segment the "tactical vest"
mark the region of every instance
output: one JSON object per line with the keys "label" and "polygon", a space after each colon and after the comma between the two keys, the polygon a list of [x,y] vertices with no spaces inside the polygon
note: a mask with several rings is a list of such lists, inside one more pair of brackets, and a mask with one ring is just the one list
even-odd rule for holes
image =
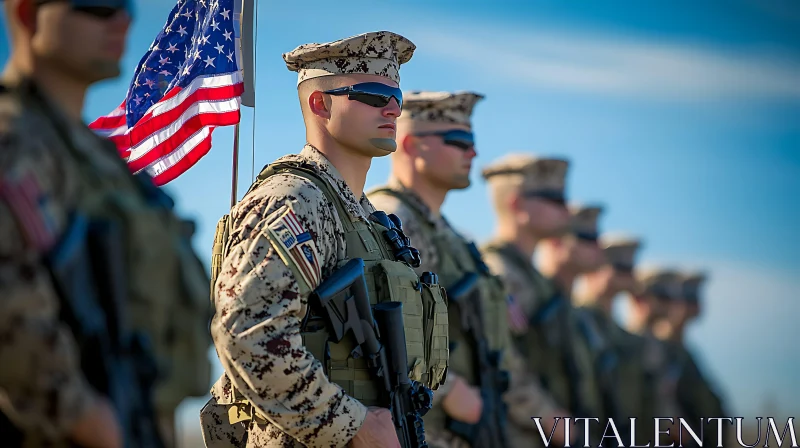
{"label": "tactical vest", "polygon": [[[245,196],[254,190],[273,175],[280,174],[298,176],[314,183],[334,206],[344,229],[346,248],[346,258],[338,262],[337,269],[356,257],[364,259],[366,280],[371,305],[392,300],[402,302],[409,371],[409,377],[435,390],[443,383],[448,367],[448,331],[447,306],[441,286],[422,282],[412,268],[396,259],[382,233],[388,229],[374,222],[352,221],[343,200],[328,182],[321,178],[308,164],[285,161],[271,164],[264,168]],[[304,347],[321,362],[328,378],[364,405],[388,407],[388,403],[380,402],[379,385],[364,358],[356,359],[352,354],[357,344],[348,337],[337,343],[330,341],[328,329],[321,326],[314,328],[304,327],[301,332]],[[231,224],[229,215],[225,215],[218,223],[212,257],[212,302],[214,298],[213,285],[219,274],[227,247]],[[298,268],[290,263],[289,268],[296,272]]]}
{"label": "tactical vest", "polygon": [[[420,230],[429,236],[428,240],[433,242],[439,255],[439,264],[433,268],[445,288],[452,286],[468,273],[477,273],[481,275],[478,285],[486,339],[491,350],[504,350],[509,340],[504,336],[508,330],[506,307],[506,297],[504,287],[500,280],[479,267],[484,263],[476,251],[471,251],[465,239],[453,231],[448,233],[446,237],[436,234],[436,230],[421,210],[410,201],[406,195],[389,188],[379,188],[370,191],[368,195],[387,194],[400,200],[411,209],[420,225]],[[479,367],[476,363],[474,346],[462,327],[460,315],[455,310],[449,314],[449,326],[451,347],[450,358],[450,369],[461,376],[470,384],[474,385],[478,382],[476,372]],[[424,416],[424,421],[432,428],[444,428],[446,416],[441,406],[436,406]]]}

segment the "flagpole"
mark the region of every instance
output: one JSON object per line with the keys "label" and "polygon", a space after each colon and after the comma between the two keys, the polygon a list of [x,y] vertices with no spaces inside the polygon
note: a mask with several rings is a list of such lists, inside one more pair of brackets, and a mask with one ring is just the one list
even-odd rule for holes
{"label": "flagpole", "polygon": [[232,208],[236,205],[237,199],[238,170],[239,137],[239,124],[237,123],[234,128],[233,160],[232,167],[232,177],[231,198],[230,207]]}

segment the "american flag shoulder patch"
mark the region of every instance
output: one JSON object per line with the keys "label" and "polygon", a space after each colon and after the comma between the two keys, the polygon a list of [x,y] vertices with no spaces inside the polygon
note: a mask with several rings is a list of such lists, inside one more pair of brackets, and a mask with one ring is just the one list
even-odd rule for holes
{"label": "american flag shoulder patch", "polygon": [[282,259],[288,266],[296,268],[296,273],[300,275],[305,283],[312,289],[318,285],[321,279],[321,266],[318,253],[313,239],[310,234],[303,226],[290,205],[267,225],[268,232]]}
{"label": "american flag shoulder patch", "polygon": [[0,177],[0,201],[5,202],[18,224],[24,240],[28,247],[36,251],[45,252],[55,245],[57,238],[57,227],[52,215],[50,197],[41,190],[36,175],[30,170],[25,170],[15,175]]}

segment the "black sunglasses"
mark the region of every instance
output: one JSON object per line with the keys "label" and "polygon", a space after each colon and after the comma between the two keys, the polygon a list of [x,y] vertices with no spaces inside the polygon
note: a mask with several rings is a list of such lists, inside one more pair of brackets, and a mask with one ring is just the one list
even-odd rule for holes
{"label": "black sunglasses", "polygon": [[579,240],[586,242],[593,243],[597,243],[598,241],[598,234],[594,233],[575,232],[575,237]]}
{"label": "black sunglasses", "polygon": [[617,273],[624,274],[633,274],[634,268],[633,270],[633,266],[624,264],[616,263],[612,263],[612,267]]}
{"label": "black sunglasses", "polygon": [[557,191],[527,191],[523,192],[522,196],[526,198],[530,198],[541,199],[549,202],[559,206],[566,206],[566,199],[562,193]]}
{"label": "black sunglasses", "polygon": [[367,82],[325,91],[322,93],[338,96],[347,95],[349,100],[354,100],[373,107],[386,107],[393,97],[397,102],[399,107],[402,108],[403,99],[401,89],[376,82]]}
{"label": "black sunglasses", "polygon": [[37,5],[43,5],[48,3],[61,2],[69,2],[73,11],[79,12],[90,15],[97,18],[106,19],[110,18],[120,11],[126,11],[130,17],[133,17],[133,2],[129,0],[37,0]]}
{"label": "black sunglasses", "polygon": [[474,148],[474,136],[471,132],[463,130],[449,130],[445,131],[436,131],[413,134],[420,137],[427,136],[442,136],[444,144],[454,146],[464,151]]}

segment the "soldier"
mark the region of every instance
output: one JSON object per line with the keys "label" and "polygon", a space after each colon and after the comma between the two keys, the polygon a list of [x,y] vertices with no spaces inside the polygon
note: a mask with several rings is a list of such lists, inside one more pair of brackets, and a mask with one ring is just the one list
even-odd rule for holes
{"label": "soldier", "polygon": [[669,312],[669,302],[680,295],[680,275],[676,270],[660,267],[651,267],[635,271],[638,285],[635,292],[630,293],[631,311],[626,328],[629,332],[640,336],[640,355],[642,370],[638,380],[642,386],[636,386],[642,392],[642,404],[639,421],[645,422],[644,428],[640,425],[636,429],[645,431],[647,442],[657,443],[651,424],[656,417],[676,419],[674,425],[670,427],[669,439],[679,442],[678,433],[677,418],[684,414],[677,400],[677,382],[680,375],[681,364],[671,357],[669,345],[663,341],[671,332],[669,324],[666,320]]}
{"label": "soldier", "polygon": [[[722,400],[700,368],[693,353],[689,350],[684,341],[686,325],[696,319],[700,313],[700,287],[706,279],[706,274],[699,272],[691,272],[683,275],[681,279],[681,295],[675,300],[671,301],[669,305],[673,330],[670,340],[673,346],[673,356],[683,362],[681,373],[677,383],[677,398],[682,410],[686,413],[685,417],[695,430],[696,434],[700,435],[701,428],[695,424],[702,419],[728,416],[723,406]],[[718,434],[714,425],[704,429],[702,433],[703,446],[716,446]],[[726,440],[729,431],[723,430],[722,446],[726,446]]]}
{"label": "soldier", "polygon": [[286,156],[265,167],[244,197],[218,225],[211,278],[218,273],[213,294],[216,310],[210,330],[225,372],[212,389],[212,398],[201,412],[205,443],[208,447],[281,446],[340,447],[349,443],[354,447],[399,446],[387,399],[381,392],[382,380],[374,375],[365,347],[349,333],[341,341],[335,327],[355,311],[340,309],[341,316],[329,315],[322,299],[330,280],[338,278],[346,267],[364,263],[360,271],[370,303],[401,301],[408,362],[399,372],[384,370],[384,379],[403,374],[435,390],[443,380],[447,367],[447,321],[443,292],[430,273],[419,279],[412,267],[419,265],[419,253],[410,246],[397,218],[377,211],[362,192],[371,160],[395,152],[396,121],[404,99],[399,85],[399,67],[411,59],[415,46],[403,36],[384,31],[363,34],[329,43],[303,45],[282,56],[289,70],[298,72],[298,93],[306,129],[306,145],[299,154]]}
{"label": "soldier", "polygon": [[[11,55],[0,82],[0,349],[0,432],[3,446],[164,447],[157,427],[151,388],[166,392],[178,379],[171,375],[173,356],[185,348],[171,324],[187,307],[207,307],[208,277],[183,234],[183,222],[172,213],[172,201],[144,175],[132,176],[112,144],[94,135],[81,120],[86,89],[97,82],[116,77],[130,21],[129,2],[115,0],[81,1],[6,0],[3,6],[10,36]],[[207,327],[207,321],[198,323],[200,332]]]}
{"label": "soldier", "polygon": [[[616,323],[612,315],[612,310],[615,298],[622,292],[635,293],[638,285],[634,276],[635,258],[641,244],[639,239],[621,235],[606,234],[600,238],[600,246],[603,250],[605,262],[600,268],[584,275],[581,280],[583,288],[576,294],[576,304],[581,306],[582,316],[589,319],[585,321],[594,357],[595,370],[602,392],[605,415],[614,420],[622,440],[628,440],[630,432],[628,418],[641,416],[641,400],[643,383],[639,381],[641,373],[639,346],[641,340],[636,336],[629,333]],[[645,431],[639,430],[637,444],[647,443]]]}
{"label": "soldier", "polygon": [[392,155],[392,174],[387,185],[373,189],[367,195],[378,208],[396,214],[403,221],[405,234],[420,247],[422,263],[416,272],[434,271],[447,290],[451,347],[450,356],[451,364],[445,385],[434,395],[434,408],[424,417],[429,444],[438,447],[469,446],[476,447],[507,446],[505,428],[505,410],[501,398],[508,381],[497,363],[501,352],[508,346],[509,337],[507,328],[505,304],[506,296],[501,281],[489,273],[475,245],[459,234],[441,214],[441,207],[449,191],[469,188],[472,162],[476,155],[471,117],[474,106],[484,96],[469,92],[406,92],[402,114],[398,122],[398,151]]}
{"label": "soldier", "polygon": [[[527,322],[534,320],[543,306],[556,296],[555,286],[534,267],[531,259],[541,240],[562,235],[570,230],[570,216],[565,205],[565,181],[568,162],[562,159],[537,157],[523,154],[512,154],[485,168],[482,173],[489,186],[498,221],[497,236],[483,248],[487,264],[504,279],[513,301],[509,306],[509,325],[514,335],[514,344],[526,363],[529,378],[513,386],[508,398],[510,412],[509,437],[521,444],[538,444],[540,437],[537,428],[524,424],[524,419],[515,417],[516,394],[518,389],[534,390],[540,388],[548,392],[539,394],[537,413],[527,416],[528,422],[532,416],[542,417],[542,425],[547,433],[557,422],[556,417],[578,416],[572,411],[566,412],[570,406],[567,387],[552,361],[545,356],[548,340],[542,332],[543,327],[537,323],[530,329]],[[559,428],[553,434],[553,444],[565,445],[563,425],[559,424]],[[576,432],[571,427],[571,438],[576,437]]]}

